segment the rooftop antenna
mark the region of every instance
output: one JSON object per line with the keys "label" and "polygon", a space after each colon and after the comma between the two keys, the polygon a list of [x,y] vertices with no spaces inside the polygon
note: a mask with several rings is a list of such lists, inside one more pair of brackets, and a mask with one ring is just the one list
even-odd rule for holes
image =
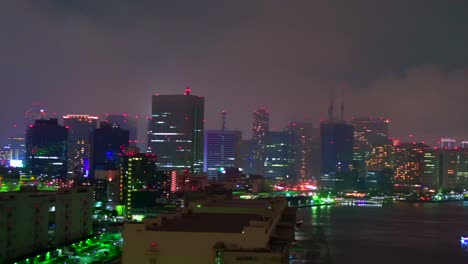
{"label": "rooftop antenna", "polygon": [[227,112],[224,109],[221,114],[221,119],[222,123],[221,130],[224,131],[225,131],[226,127]]}
{"label": "rooftop antenna", "polygon": [[344,121],[344,91],[345,85],[343,85],[341,91],[341,121]]}
{"label": "rooftop antenna", "polygon": [[329,103],[328,115],[328,119],[331,124],[333,124],[334,107],[334,95],[333,90],[330,91],[329,100],[330,100]]}

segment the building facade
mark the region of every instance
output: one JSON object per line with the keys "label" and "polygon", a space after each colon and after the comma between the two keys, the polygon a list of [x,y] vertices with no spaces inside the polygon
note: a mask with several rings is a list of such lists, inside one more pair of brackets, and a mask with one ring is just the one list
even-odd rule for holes
{"label": "building facade", "polygon": [[90,169],[90,140],[91,134],[97,127],[97,123],[98,117],[86,115],[67,115],[63,116],[64,122],[64,126],[69,130],[68,141],[68,156],[69,160],[68,165],[68,172],[76,178],[83,177],[88,177]]}
{"label": "building facade", "polygon": [[286,132],[276,132],[270,131],[265,134],[264,142],[265,146],[264,157],[264,174],[266,178],[280,178],[286,180],[295,180],[293,175],[294,171],[294,154],[291,142],[292,140],[290,133]]}
{"label": "building facade", "polygon": [[0,263],[12,263],[20,259],[48,250],[50,246],[61,246],[86,237],[92,234],[92,213],[93,209],[92,192],[90,189],[82,188],[66,189],[55,192],[38,191],[32,189],[13,192],[0,193],[0,222],[3,223],[0,227]]}
{"label": "building facade", "polygon": [[253,160],[254,174],[263,174],[264,170],[263,170],[265,150],[265,137],[269,130],[269,113],[265,108],[260,108],[253,113],[252,130],[253,156],[252,154]]}
{"label": "building facade", "polygon": [[26,173],[36,176],[41,176],[50,178],[63,179],[67,177],[67,153],[68,129],[58,124],[58,119],[50,119],[48,120],[36,120],[34,124],[29,127],[26,134]]}
{"label": "building facade", "polygon": [[124,245],[122,263],[143,263],[174,264],[190,262],[194,264],[223,263],[289,263],[289,250],[294,237],[294,230],[296,215],[295,209],[287,207],[287,200],[279,199],[273,200],[215,200],[196,202],[178,213],[161,215],[156,218],[145,218],[142,223],[131,223],[125,225],[123,233]]}
{"label": "building facade", "polygon": [[91,156],[90,177],[93,178],[106,179],[106,171],[119,171],[120,167],[120,156],[129,145],[129,131],[120,128],[118,125],[105,122],[101,122],[99,128],[93,131],[91,135]]}
{"label": "building facade", "polygon": [[207,130],[205,132],[204,145],[205,143],[204,151],[204,170],[210,179],[217,179],[226,168],[237,168],[241,167],[240,152],[239,150],[241,142],[242,136],[240,131],[218,130]]}
{"label": "building facade", "polygon": [[158,199],[163,198],[169,198],[170,194],[170,179],[166,173],[158,173],[157,168],[157,159],[155,154],[143,153],[136,152],[128,152],[122,156],[122,160],[120,178],[120,199],[125,209],[125,214],[130,220],[137,210],[155,207]]}
{"label": "building facade", "polygon": [[204,124],[204,98],[190,94],[190,88],[187,88],[184,95],[154,95],[152,98],[152,115],[148,135],[148,152],[157,155],[158,159],[158,167],[160,170],[173,171],[180,171],[187,170],[194,173],[198,173],[203,171]]}

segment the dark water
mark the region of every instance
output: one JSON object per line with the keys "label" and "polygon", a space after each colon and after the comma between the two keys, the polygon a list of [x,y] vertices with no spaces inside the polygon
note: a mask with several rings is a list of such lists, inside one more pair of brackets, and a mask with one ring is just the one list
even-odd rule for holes
{"label": "dark water", "polygon": [[320,226],[325,235],[331,257],[331,263],[337,264],[346,263],[354,263],[365,264],[369,263],[390,264],[418,263],[431,264],[442,264],[446,263],[455,264],[468,264],[468,248],[460,245],[460,236],[468,236],[468,206],[462,202],[452,202],[443,204],[399,203],[384,207],[362,207],[340,206],[301,208],[298,212],[298,220],[304,220],[303,225],[297,229],[296,236],[298,242],[306,246],[311,243],[312,235]]}

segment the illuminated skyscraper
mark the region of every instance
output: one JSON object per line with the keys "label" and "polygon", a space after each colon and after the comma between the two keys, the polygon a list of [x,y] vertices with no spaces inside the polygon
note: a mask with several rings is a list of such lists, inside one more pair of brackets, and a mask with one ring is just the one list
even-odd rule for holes
{"label": "illuminated skyscraper", "polygon": [[422,179],[424,172],[423,168],[424,156],[427,150],[428,150],[428,146],[422,143],[402,143],[395,146],[395,170],[394,179],[395,187],[402,189],[420,188],[422,184]]}
{"label": "illuminated skyscraper", "polygon": [[26,172],[31,175],[38,176],[40,175],[51,178],[65,178],[67,175],[67,151],[68,129],[58,124],[58,119],[50,119],[48,120],[36,120],[34,124],[29,127],[26,134]]}
{"label": "illuminated skyscraper", "polygon": [[285,180],[293,180],[292,177],[294,171],[293,169],[294,157],[291,146],[291,135],[287,132],[267,132],[264,138],[265,150],[264,175],[268,178],[272,178],[279,177]]}
{"label": "illuminated skyscraper", "polygon": [[315,134],[317,134],[311,123],[304,123],[292,122],[286,126],[285,131],[289,133],[291,146],[290,147],[294,160],[293,169],[294,167],[293,176],[296,180],[300,180],[304,181],[311,180],[313,175],[313,142]]}
{"label": "illuminated skyscraper", "polygon": [[116,124],[110,124],[106,122],[101,122],[99,128],[94,130],[91,135],[91,140],[90,177],[93,178],[106,179],[106,171],[113,170],[118,170],[120,167],[120,156],[129,145],[129,131],[122,129]]}
{"label": "illuminated skyscraper", "polygon": [[187,170],[194,173],[202,172],[203,168],[204,126],[204,98],[190,94],[190,88],[187,88],[183,95],[156,95],[152,96],[152,114],[151,121],[148,133],[148,152],[158,155],[158,168],[161,170],[171,171],[175,170],[178,171]]}
{"label": "illuminated skyscraper", "polygon": [[422,186],[428,188],[435,189],[439,188],[440,184],[439,173],[440,175],[440,159],[438,150],[430,149],[426,149],[424,152],[423,163],[423,167],[422,182]]}
{"label": "illuminated skyscraper", "polygon": [[263,174],[263,168],[265,156],[265,136],[269,131],[269,114],[263,107],[253,113],[252,132],[252,138],[254,146],[253,160],[256,174]]}
{"label": "illuminated skyscraper", "polygon": [[91,134],[97,127],[97,123],[98,117],[86,115],[68,115],[64,116],[64,126],[69,129],[68,143],[69,171],[73,176],[80,177],[86,177],[89,175],[90,165],[90,138]]}
{"label": "illuminated skyscraper", "polygon": [[[390,157],[390,150],[388,135],[389,137],[389,119],[384,118],[362,117],[353,119],[351,122],[354,128],[354,148],[353,159],[354,161],[360,176],[365,175],[368,169],[375,170],[375,168],[369,168],[369,163],[374,163],[385,156]],[[388,163],[392,161],[387,160],[382,163]],[[388,165],[384,167],[388,167]]]}
{"label": "illuminated skyscraper", "polygon": [[170,179],[166,173],[158,173],[156,164],[157,160],[156,155],[147,153],[138,153],[137,149],[135,152],[129,152],[123,155],[122,157],[120,184],[120,197],[125,209],[125,215],[130,219],[133,214],[141,214],[136,211],[146,208],[151,208],[156,206],[156,200],[159,198],[169,198],[170,192]]}

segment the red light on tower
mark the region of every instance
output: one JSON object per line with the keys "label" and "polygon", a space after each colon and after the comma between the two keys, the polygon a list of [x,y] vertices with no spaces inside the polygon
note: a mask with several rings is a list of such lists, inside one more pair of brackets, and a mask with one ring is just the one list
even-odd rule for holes
{"label": "red light on tower", "polygon": [[190,95],[191,89],[192,88],[188,87],[185,89],[185,91],[184,95]]}

